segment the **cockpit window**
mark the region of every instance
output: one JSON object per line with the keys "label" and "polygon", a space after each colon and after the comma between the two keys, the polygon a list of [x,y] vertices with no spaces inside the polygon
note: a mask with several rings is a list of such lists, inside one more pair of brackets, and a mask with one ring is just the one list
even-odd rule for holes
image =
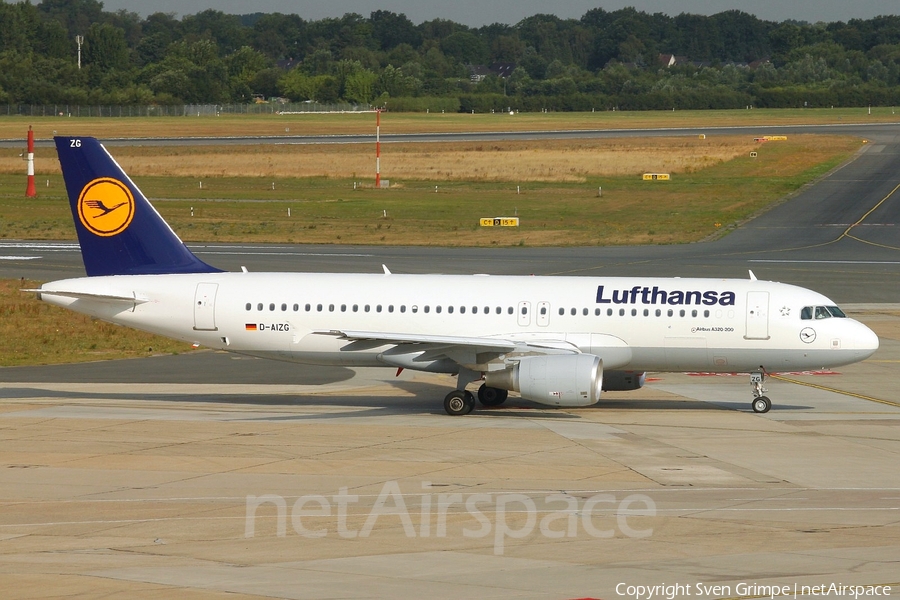
{"label": "cockpit window", "polygon": [[846,318],[846,314],[837,306],[830,306],[826,307],[833,317],[841,318]]}
{"label": "cockpit window", "polygon": [[825,319],[833,317],[842,318],[846,318],[846,314],[837,306],[821,306],[809,307],[810,306],[801,308],[800,317],[803,320],[818,319]]}

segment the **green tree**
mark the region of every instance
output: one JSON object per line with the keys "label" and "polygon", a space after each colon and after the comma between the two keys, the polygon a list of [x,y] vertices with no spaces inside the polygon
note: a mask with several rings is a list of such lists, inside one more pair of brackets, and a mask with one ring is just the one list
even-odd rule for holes
{"label": "green tree", "polygon": [[421,36],[411,21],[403,14],[399,14],[384,10],[378,10],[371,13],[370,20],[372,27],[371,32],[373,38],[381,50],[389,50],[401,44],[408,44],[413,47],[418,47],[421,43]]}
{"label": "green tree", "polygon": [[349,101],[365,104],[371,103],[375,96],[375,86],[378,80],[378,76],[373,72],[366,69],[360,69],[348,76],[345,82],[345,87],[344,98]]}
{"label": "green tree", "polygon": [[83,50],[83,61],[93,69],[106,72],[112,69],[122,69],[127,67],[129,63],[129,53],[123,30],[105,23],[101,24],[93,23],[85,36]]}

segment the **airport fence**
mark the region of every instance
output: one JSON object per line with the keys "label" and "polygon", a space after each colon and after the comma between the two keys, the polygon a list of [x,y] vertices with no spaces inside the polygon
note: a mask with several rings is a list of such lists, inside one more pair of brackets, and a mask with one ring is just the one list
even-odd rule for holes
{"label": "airport fence", "polygon": [[6,104],[4,112],[0,106],[0,115],[42,117],[50,116],[73,117],[154,117],[193,116],[198,117],[243,114],[286,114],[366,112],[374,110],[373,106],[346,103],[330,104],[322,104],[313,102],[283,103],[270,103],[238,104],[194,104],[172,105],[71,105],[67,104],[23,105]]}

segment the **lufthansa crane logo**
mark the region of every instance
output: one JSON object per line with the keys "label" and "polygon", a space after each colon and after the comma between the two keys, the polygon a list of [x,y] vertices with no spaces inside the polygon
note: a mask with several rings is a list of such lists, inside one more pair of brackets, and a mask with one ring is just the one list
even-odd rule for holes
{"label": "lufthansa crane logo", "polygon": [[133,218],[135,210],[135,201],[131,191],[123,182],[112,178],[104,177],[90,181],[83,189],[79,197],[77,205],[79,220],[86,229],[95,235],[106,237],[117,235],[126,229],[130,224]]}

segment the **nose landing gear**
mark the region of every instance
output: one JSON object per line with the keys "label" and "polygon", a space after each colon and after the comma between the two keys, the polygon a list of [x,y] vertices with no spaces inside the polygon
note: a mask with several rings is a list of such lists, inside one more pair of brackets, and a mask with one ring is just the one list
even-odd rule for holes
{"label": "nose landing gear", "polygon": [[750,373],[750,381],[752,389],[752,393],[754,398],[751,404],[753,411],[757,413],[767,413],[771,408],[772,404],[770,399],[763,394],[768,391],[763,385],[766,373],[761,365],[760,370]]}

